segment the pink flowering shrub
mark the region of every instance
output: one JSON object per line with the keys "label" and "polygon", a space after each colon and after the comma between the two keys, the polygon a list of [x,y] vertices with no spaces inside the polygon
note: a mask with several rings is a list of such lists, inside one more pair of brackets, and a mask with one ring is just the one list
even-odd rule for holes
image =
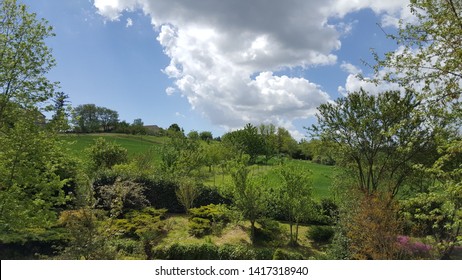
{"label": "pink flowering shrub", "polygon": [[419,242],[412,241],[409,236],[398,236],[397,239],[398,246],[401,250],[404,259],[425,259],[430,258],[431,250],[432,250],[432,246]]}

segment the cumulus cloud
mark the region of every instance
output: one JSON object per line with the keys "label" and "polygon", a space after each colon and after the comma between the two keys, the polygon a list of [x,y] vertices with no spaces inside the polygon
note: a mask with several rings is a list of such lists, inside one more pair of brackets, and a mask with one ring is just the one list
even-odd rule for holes
{"label": "cumulus cloud", "polygon": [[[328,94],[319,86],[306,79],[275,74],[279,71],[298,67],[302,68],[336,64],[338,58],[332,53],[341,47],[340,38],[342,34],[350,31],[352,25],[333,26],[328,23],[329,17],[341,17],[350,12],[369,7],[377,13],[393,15],[401,11],[404,1],[400,0],[379,1],[319,0],[257,1],[237,0],[222,1],[210,0],[195,1],[179,0],[95,0],[94,4],[100,14],[110,20],[118,20],[123,12],[140,9],[151,18],[151,22],[158,33],[157,39],[170,59],[169,65],[163,70],[166,75],[174,80],[175,88],[167,88],[166,93],[170,95],[178,91],[187,98],[192,108],[200,112],[214,124],[230,129],[239,127],[248,122],[256,123],[269,122],[294,130],[292,124],[294,120],[308,118],[316,112],[316,107],[329,100]],[[353,65],[344,63],[342,67],[351,73],[358,70]]]}
{"label": "cumulus cloud", "polygon": [[388,26],[392,26],[397,27],[399,24],[399,19],[401,19],[405,22],[411,22],[414,20],[414,16],[411,13],[409,7],[409,0],[389,0],[385,1],[369,0],[338,0],[332,1],[332,5],[326,7],[327,13],[332,13],[336,16],[341,18],[345,16],[346,14],[368,8],[374,11],[374,13],[381,16],[381,23],[384,27]]}

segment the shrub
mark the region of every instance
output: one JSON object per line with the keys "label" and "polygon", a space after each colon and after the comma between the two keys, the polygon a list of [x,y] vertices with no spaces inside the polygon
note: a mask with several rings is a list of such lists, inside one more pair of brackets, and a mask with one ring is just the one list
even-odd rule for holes
{"label": "shrub", "polygon": [[107,142],[104,138],[99,138],[95,140],[93,145],[88,148],[90,159],[93,165],[96,169],[100,169],[111,168],[117,164],[122,164],[128,162],[128,154],[127,150],[114,142],[114,143]]}
{"label": "shrub", "polygon": [[105,222],[106,232],[112,235],[128,238],[142,239],[148,236],[153,239],[161,234],[163,230],[163,221],[165,218],[166,209],[156,209],[149,207],[147,207],[141,210],[133,210],[129,212],[120,219],[109,220]]}
{"label": "shrub", "polygon": [[421,242],[412,241],[408,236],[398,236],[397,238],[397,242],[402,254],[401,258],[408,259],[428,259],[432,256],[431,255],[432,246],[425,244]]}
{"label": "shrub", "polygon": [[326,243],[330,242],[335,233],[334,229],[330,226],[311,226],[307,233],[307,237],[312,240],[319,243]]}
{"label": "shrub", "polygon": [[262,219],[257,222],[259,223],[261,227],[256,229],[255,235],[257,241],[269,242],[274,241],[280,241],[282,238],[282,234],[283,232],[280,226],[279,222],[276,221],[271,219]]}
{"label": "shrub", "polygon": [[212,227],[211,222],[210,220],[197,217],[195,217],[189,220],[189,228],[188,232],[192,235],[196,237],[201,237],[212,233]]}
{"label": "shrub", "polygon": [[200,237],[205,235],[214,233],[219,234],[224,227],[230,222],[230,218],[229,211],[225,205],[219,205],[211,204],[206,206],[202,206],[198,208],[191,208],[190,210],[191,218],[189,224],[189,233],[197,237]]}
{"label": "shrub", "polygon": [[274,252],[273,256],[273,260],[302,260],[304,259],[303,255],[297,252],[290,252],[279,248]]}
{"label": "shrub", "polygon": [[214,260],[218,259],[218,248],[216,245],[208,243],[196,244],[180,244],[176,243],[167,247],[156,247],[153,251],[153,255],[155,259],[176,260]]}
{"label": "shrub", "polygon": [[272,259],[274,251],[273,249],[261,248],[257,248],[251,247],[244,245],[234,245],[226,244],[220,247],[219,247],[218,251],[219,259],[224,260],[268,260]]}

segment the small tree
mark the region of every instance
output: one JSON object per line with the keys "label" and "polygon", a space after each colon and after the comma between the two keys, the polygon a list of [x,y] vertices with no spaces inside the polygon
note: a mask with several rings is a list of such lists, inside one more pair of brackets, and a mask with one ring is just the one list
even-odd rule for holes
{"label": "small tree", "polygon": [[[311,186],[311,182],[310,173],[294,166],[287,165],[278,170],[283,180],[283,184],[280,189],[282,199],[281,200],[281,207],[285,210],[290,226],[290,239],[289,244],[293,246],[297,245],[298,240],[299,224],[302,219],[308,215],[310,215],[310,211],[312,207]],[[295,233],[292,229],[295,224]]]}
{"label": "small tree", "polygon": [[180,204],[184,206],[187,213],[189,213],[189,209],[193,208],[193,204],[196,199],[199,195],[199,190],[196,185],[193,181],[184,179],[185,180],[179,180],[181,181],[177,184],[179,185],[175,192],[178,200]]}
{"label": "small tree", "polygon": [[249,170],[243,165],[238,165],[238,167],[231,173],[234,186],[233,196],[235,205],[242,213],[244,217],[250,221],[251,225],[251,234],[250,236],[252,243],[255,243],[255,224],[258,219],[262,217],[266,206],[262,188],[264,182],[258,178],[249,178]]}

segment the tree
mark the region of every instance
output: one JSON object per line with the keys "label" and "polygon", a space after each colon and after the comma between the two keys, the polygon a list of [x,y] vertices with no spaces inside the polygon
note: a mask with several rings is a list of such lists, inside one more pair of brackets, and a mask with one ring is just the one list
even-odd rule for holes
{"label": "tree", "polygon": [[88,148],[88,150],[93,168],[97,169],[111,169],[114,165],[128,162],[128,157],[127,150],[114,142],[114,143],[107,142],[105,139],[100,137],[94,141],[94,144]]}
{"label": "tree", "polygon": [[93,104],[84,104],[76,107],[73,112],[72,117],[72,121],[75,126],[78,132],[89,133],[102,131],[105,132],[109,132],[113,130],[117,127],[119,121],[118,118],[119,117],[118,112],[104,107],[100,107]]}
{"label": "tree", "polygon": [[[310,214],[312,203],[311,190],[311,181],[310,174],[303,170],[294,166],[287,165],[279,169],[279,173],[283,180],[283,183],[280,189],[282,199],[280,201],[282,209],[284,209],[288,218],[290,229],[290,239],[289,244],[293,246],[298,245],[298,240],[299,224],[302,219]],[[295,232],[292,230],[295,224]]]}
{"label": "tree", "polygon": [[440,147],[441,157],[430,167],[419,166],[431,180],[432,184],[428,190],[420,193],[413,197],[407,199],[402,202],[402,214],[410,224],[413,233],[419,236],[432,236],[433,240],[436,245],[436,252],[439,258],[444,259],[448,259],[456,246],[462,246],[462,180],[462,141],[458,140],[448,144],[444,147]]}
{"label": "tree", "polygon": [[335,104],[331,103],[323,104],[319,107],[318,125],[313,126],[312,131],[324,141],[335,143],[340,152],[344,157],[344,165],[354,172],[359,189],[368,194],[380,191],[387,192],[393,197],[397,194],[400,188],[408,177],[412,175],[412,167],[420,154],[429,151],[428,147],[432,145],[434,132],[427,124],[426,120],[419,109],[420,103],[415,97],[414,92],[406,91],[402,97],[399,91],[388,91],[375,96],[367,94],[363,89],[358,92],[350,93],[347,97],[339,98]]}
{"label": "tree", "polygon": [[244,217],[250,221],[251,225],[251,233],[250,235],[252,243],[255,243],[255,224],[258,219],[262,217],[265,209],[265,200],[263,196],[263,181],[256,178],[249,177],[249,170],[244,166],[246,165],[239,164],[235,170],[231,173],[234,188],[233,191],[233,199],[236,206],[242,213]]}
{"label": "tree", "polygon": [[[452,133],[443,132],[437,139],[438,150],[444,151],[436,162],[430,167],[419,166],[424,173],[429,174],[437,183],[430,184],[430,188],[406,202],[408,217],[412,223],[422,226],[427,223],[439,246],[442,257],[447,257],[455,244],[460,241],[460,231],[460,185],[460,178],[455,178],[454,174],[460,174],[460,160],[453,156],[460,150],[460,128],[462,117],[462,112],[460,99],[462,80],[462,47],[460,43],[462,39],[462,2],[453,0],[410,0],[411,11],[416,18],[413,22],[406,24],[401,24],[398,34],[388,36],[402,46],[397,52],[387,53],[383,59],[375,54],[377,63],[374,67],[376,75],[382,71],[388,73],[381,78],[388,82],[394,82],[405,88],[420,88],[418,98],[427,104],[425,114],[436,126],[453,128]],[[376,82],[381,82],[377,77]],[[418,214],[413,210],[418,209]]]}
{"label": "tree", "polygon": [[104,107],[98,107],[97,110],[98,114],[98,118],[100,122],[101,127],[104,132],[109,132],[115,129],[116,128],[119,121],[119,116],[118,112]]}
{"label": "tree", "polygon": [[199,136],[201,140],[206,141],[208,143],[213,140],[213,136],[212,132],[207,131],[204,131],[200,132]]}
{"label": "tree", "polygon": [[290,134],[290,132],[286,129],[280,126],[277,130],[277,149],[280,154],[285,154],[291,156],[295,153],[298,147],[297,148],[297,143]]}
{"label": "tree", "polygon": [[66,93],[62,92],[57,92],[55,97],[53,99],[53,111],[55,112],[52,118],[52,119],[51,123],[57,126],[59,130],[64,131],[68,130],[69,126],[68,119],[70,115],[68,111],[70,106],[68,101],[69,97]]}
{"label": "tree", "polygon": [[0,6],[0,148],[0,243],[15,242],[22,243],[32,240],[42,240],[57,220],[57,208],[62,206],[69,200],[62,188],[72,179],[66,176],[64,168],[70,160],[58,139],[54,127],[46,128],[37,121],[43,117],[39,107],[53,99],[56,85],[48,80],[47,74],[55,63],[50,51],[44,41],[53,35],[52,29],[45,20],[37,20],[35,14],[28,12],[25,5],[18,5],[15,0],[1,0]]}
{"label": "tree", "polygon": [[133,134],[137,134],[144,135],[148,132],[146,132],[146,128],[144,127],[144,123],[141,118],[139,118],[134,120],[131,126],[131,133]]}
{"label": "tree", "polygon": [[187,136],[190,140],[194,140],[195,141],[199,140],[199,133],[197,131],[193,130],[189,132]]}
{"label": "tree", "polygon": [[194,202],[199,195],[199,190],[195,183],[193,181],[186,179],[184,179],[179,181],[178,185],[179,185],[175,192],[178,200],[180,204],[184,206],[187,213],[189,213],[189,209],[191,209],[193,205]]}
{"label": "tree", "polygon": [[250,156],[250,164],[255,163],[258,155],[263,155],[265,151],[265,147],[263,139],[258,132],[258,128],[249,123],[242,129],[227,133],[223,137],[223,142],[230,147],[231,147],[238,151],[242,154],[246,154]]}
{"label": "tree", "polygon": [[100,127],[100,122],[98,118],[98,107],[94,104],[83,104],[85,105],[80,105],[74,108],[72,121],[75,126],[78,132],[86,133],[97,132]]}
{"label": "tree", "polygon": [[439,104],[438,109],[446,109],[450,104],[459,109],[460,103],[456,102],[460,96],[460,88],[462,77],[462,47],[460,43],[462,39],[462,5],[461,1],[447,0],[442,1],[436,0],[410,0],[410,9],[416,20],[411,23],[401,25],[399,33],[395,35],[388,35],[391,39],[395,40],[401,47],[400,51],[387,53],[383,60],[376,54],[377,63],[374,68],[376,72],[386,69],[392,69],[382,78],[387,81],[397,83],[404,88],[421,88],[423,98],[436,97],[427,100],[433,104],[428,109]]}
{"label": "tree", "polygon": [[56,64],[49,49],[45,43],[46,39],[53,36],[52,29],[44,19],[40,20],[36,19],[36,14],[28,12],[25,5],[18,5],[16,0],[1,0],[0,5],[0,54],[0,127],[9,122],[14,121],[14,118],[21,112],[15,111],[18,106],[26,110],[34,110],[40,103],[48,101],[54,94],[55,84],[49,81],[46,75],[51,69]]}

